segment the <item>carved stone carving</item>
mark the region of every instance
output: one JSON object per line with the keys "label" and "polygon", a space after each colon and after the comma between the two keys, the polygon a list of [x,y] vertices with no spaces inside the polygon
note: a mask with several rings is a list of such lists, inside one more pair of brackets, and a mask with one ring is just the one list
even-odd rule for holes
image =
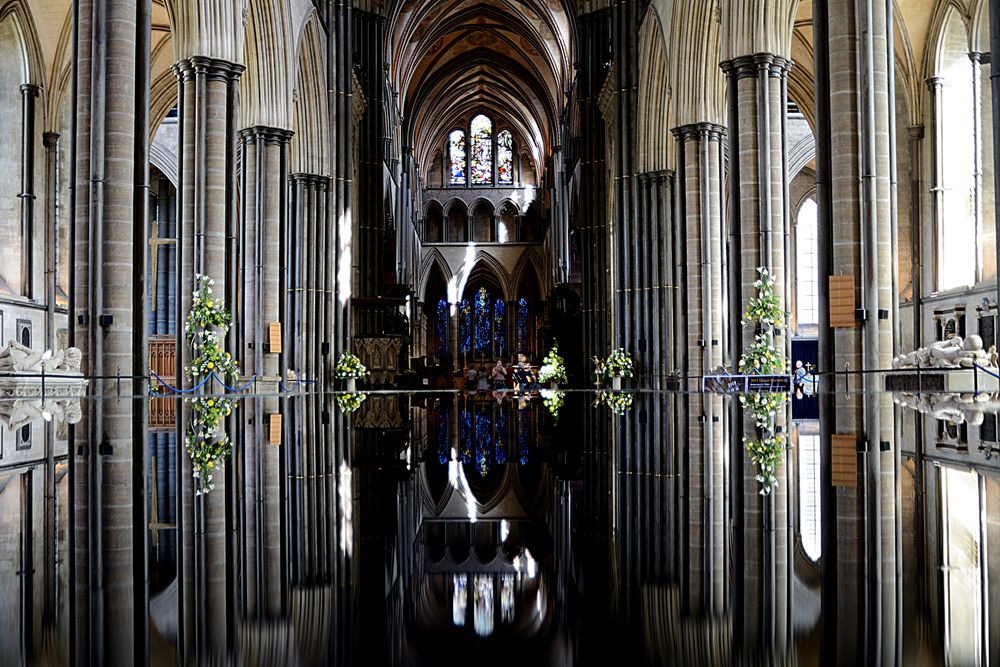
{"label": "carved stone carving", "polygon": [[984,413],[997,411],[1000,394],[982,393],[948,393],[944,394],[934,393],[913,394],[909,393],[896,393],[893,400],[898,404],[932,416],[937,419],[959,425],[966,423],[976,427],[984,422]]}
{"label": "carved stone carving", "polygon": [[70,347],[65,350],[38,352],[15,341],[10,341],[4,348],[0,349],[0,398],[12,397],[23,398],[41,397],[52,398],[66,398],[83,396],[88,383],[81,372],[82,353],[78,348]]}
{"label": "carved stone carving", "polygon": [[37,419],[53,420],[57,423],[77,424],[81,419],[82,413],[79,398],[55,399],[39,399],[23,398],[11,400],[0,400],[0,424],[13,431]]}
{"label": "carved stone carving", "polygon": [[944,341],[940,341],[893,359],[892,365],[894,369],[921,368],[955,369],[962,368],[971,368],[975,365],[990,368],[997,368],[997,352],[993,346],[988,352],[983,350],[983,340],[977,335],[971,335],[964,339],[956,336]]}
{"label": "carved stone carving", "polygon": [[0,372],[15,373],[79,374],[82,358],[82,353],[78,348],[72,347],[52,353],[52,351],[36,352],[14,340],[8,342],[7,346],[0,350]]}

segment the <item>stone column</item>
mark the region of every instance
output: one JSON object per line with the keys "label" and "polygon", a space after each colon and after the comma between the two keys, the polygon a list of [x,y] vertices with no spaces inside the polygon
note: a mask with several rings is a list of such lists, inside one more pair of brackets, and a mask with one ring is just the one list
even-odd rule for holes
{"label": "stone column", "polygon": [[22,236],[21,289],[22,295],[30,299],[34,298],[34,234],[34,206],[36,198],[34,185],[35,175],[35,153],[36,139],[35,135],[36,101],[39,95],[39,87],[33,84],[22,84],[20,88],[22,95],[22,162],[21,191],[18,196],[21,201],[21,232]]}
{"label": "stone column", "polygon": [[[236,281],[237,255],[235,156],[236,137],[235,130],[237,80],[244,69],[242,65],[204,56],[193,56],[177,62],[180,153],[179,164],[177,247],[178,264],[177,309],[178,378],[184,378],[183,368],[190,359],[183,324],[191,307],[195,273],[208,274],[215,280],[215,292],[239,318]],[[225,651],[236,639],[232,621],[236,603],[231,597],[231,568],[234,562],[228,537],[236,521],[227,509],[233,476],[232,461],[216,474],[213,492],[195,499],[189,458],[182,445],[177,448],[180,481],[178,488],[179,580],[180,652],[186,662],[194,660],[197,651]],[[227,346],[234,353],[242,336],[236,325],[230,329]],[[178,409],[177,442],[184,443],[186,424],[184,411]]]}
{"label": "stone column", "polygon": [[[258,126],[240,131],[240,161],[242,168],[241,280],[244,344],[240,350],[241,369],[247,376],[256,376],[258,388],[271,392],[277,390],[279,378],[285,371],[280,365],[282,355],[270,348],[268,330],[271,322],[290,327],[290,322],[281,322],[280,299],[286,278],[282,271],[282,253],[287,175],[287,152],[291,131]],[[285,458],[281,454],[288,448],[270,445],[268,441],[269,421],[280,413],[278,398],[254,398],[244,406],[250,428],[244,430],[242,502],[245,515],[243,540],[246,562],[257,564],[248,572],[244,572],[244,606],[248,616],[278,616],[286,606],[286,542],[282,527],[283,494],[280,487]]]}
{"label": "stone column", "polygon": [[722,153],[725,128],[708,122],[675,128],[673,132],[678,141],[677,153],[678,225],[682,237],[677,248],[684,248],[682,309],[686,314],[686,329],[683,333],[684,367],[681,374],[688,379],[689,394],[684,407],[687,442],[691,444],[687,455],[686,528],[688,566],[684,604],[689,611],[713,614],[723,612],[725,597],[725,559],[724,529],[725,469],[723,404],[721,395],[700,393],[700,378],[723,363],[722,262]]}
{"label": "stone column", "polygon": [[[147,661],[145,637],[135,633],[148,620],[144,585],[145,541],[135,542],[136,521],[145,535],[145,494],[142,484],[144,442],[134,438],[134,422],[133,401],[115,398],[143,392],[144,385],[130,380],[144,369],[135,367],[133,329],[143,330],[145,300],[133,284],[143,285],[144,256],[135,257],[134,234],[142,242],[142,228],[135,229],[135,193],[146,165],[135,135],[145,133],[144,116],[137,115],[149,95],[136,84],[149,59],[137,58],[137,6],[134,0],[83,0],[78,7],[77,96],[75,243],[75,291],[70,319],[77,345],[83,352],[83,373],[93,377],[89,391],[102,400],[86,401],[84,420],[75,428],[78,448],[70,450],[73,461],[75,553],[75,593],[73,601],[77,662],[97,664],[139,664]],[[32,188],[25,188],[30,238]],[[25,107],[33,107],[35,91],[25,90]],[[32,155],[34,141],[25,143]],[[121,380],[101,378],[121,375]]]}
{"label": "stone column", "polygon": [[[852,326],[830,329],[828,314],[828,290],[820,289],[820,371],[889,369],[893,355],[892,200],[891,158],[895,136],[891,94],[893,70],[891,3],[868,0],[821,0],[816,5],[818,129],[817,178],[819,187],[820,267],[821,281],[831,274],[854,277],[858,321]],[[858,475],[855,486],[838,488],[823,510],[823,561],[825,590],[836,590],[836,595],[824,596],[825,642],[829,640],[831,664],[861,661],[891,664],[897,661],[897,584],[895,522],[898,468],[894,451],[894,422],[891,398],[877,391],[873,375],[837,379],[824,377],[822,448],[828,450],[832,433],[856,436],[858,444]],[[846,393],[861,389],[861,396]]]}

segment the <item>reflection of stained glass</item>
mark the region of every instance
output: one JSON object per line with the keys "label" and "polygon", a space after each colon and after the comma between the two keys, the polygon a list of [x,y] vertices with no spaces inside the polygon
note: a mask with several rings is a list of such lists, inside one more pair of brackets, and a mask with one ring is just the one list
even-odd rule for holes
{"label": "reflection of stained glass", "polygon": [[476,434],[476,462],[479,472],[482,477],[486,477],[489,471],[489,467],[492,459],[492,424],[489,413],[479,410],[476,414],[475,426]]}
{"label": "reflection of stained glass", "polygon": [[526,354],[528,351],[528,324],[529,314],[528,303],[525,298],[521,298],[518,303],[517,330],[517,352]]}
{"label": "reflection of stained glass", "polygon": [[519,464],[524,465],[528,462],[529,452],[529,416],[528,409],[518,410],[518,429],[517,434],[519,458]]}
{"label": "reflection of stained glass", "polygon": [[515,613],[515,589],[514,576],[511,574],[503,574],[501,577],[500,599],[501,605],[501,622],[505,623],[509,623],[513,622]]}
{"label": "reflection of stained glass", "polygon": [[504,409],[500,408],[495,413],[495,434],[494,438],[495,446],[495,460],[497,464],[502,465],[506,462],[507,455],[506,448],[506,413]]}
{"label": "reflection of stained glass", "polygon": [[505,184],[509,184],[513,183],[513,143],[511,131],[503,130],[497,134],[497,175],[498,183]]}
{"label": "reflection of stained glass", "polygon": [[459,427],[459,442],[461,449],[461,460],[463,464],[467,464],[471,462],[472,458],[473,423],[471,410],[465,408],[461,410]]}
{"label": "reflection of stained glass", "polygon": [[454,185],[464,185],[466,182],[466,159],[465,136],[464,131],[456,129],[449,134],[449,142],[450,178],[450,183]]}
{"label": "reflection of stained glass", "polygon": [[464,626],[467,606],[467,592],[466,575],[463,574],[459,575],[453,575],[453,625],[460,627]]}
{"label": "reflection of stained glass", "polygon": [[481,287],[477,294],[475,304],[475,350],[478,355],[482,355],[489,354],[491,350],[491,307],[489,295],[485,287]]}
{"label": "reflection of stained glass", "polygon": [[471,121],[470,148],[470,171],[472,184],[488,184],[492,182],[492,123],[489,118],[484,115],[478,115]]}
{"label": "reflection of stained glass", "polygon": [[440,299],[437,305],[436,320],[436,330],[438,350],[447,351],[448,347],[448,314],[449,307],[448,302],[444,299]]}
{"label": "reflection of stained glass", "polygon": [[460,353],[467,354],[471,349],[471,312],[470,305],[467,299],[463,299],[460,304],[459,337]]}
{"label": "reflection of stained glass", "polygon": [[494,588],[492,575],[475,575],[473,590],[474,598],[474,629],[477,636],[486,637],[492,634],[494,627]]}
{"label": "reflection of stained glass", "polygon": [[505,320],[505,302],[501,299],[497,299],[494,305],[494,332],[495,354],[501,358],[505,355],[506,351]]}
{"label": "reflection of stained glass", "polygon": [[450,451],[449,432],[450,418],[449,411],[443,408],[437,411],[437,446],[438,462],[443,465],[448,463]]}

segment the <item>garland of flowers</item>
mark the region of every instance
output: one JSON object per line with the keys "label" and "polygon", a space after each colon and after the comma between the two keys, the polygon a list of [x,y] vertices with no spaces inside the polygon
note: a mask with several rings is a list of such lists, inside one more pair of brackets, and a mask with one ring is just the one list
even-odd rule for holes
{"label": "garland of flowers", "polygon": [[[744,326],[759,327],[763,331],[755,335],[754,341],[739,360],[738,369],[740,373],[754,375],[769,375],[787,372],[787,362],[773,344],[774,330],[782,330],[786,314],[781,308],[780,300],[774,289],[774,280],[767,268],[762,266],[757,269],[759,277],[754,286],[757,290],[757,296],[751,299],[742,320]],[[786,445],[784,435],[775,431],[775,418],[786,399],[785,394],[772,391],[740,395],[740,402],[750,415],[758,433],[754,436],[744,436],[743,442],[751,463],[760,469],[756,478],[762,485],[760,495],[769,495],[778,484],[776,470],[781,463]]]}
{"label": "garland of flowers", "polygon": [[339,379],[364,379],[368,374],[368,370],[361,362],[359,358],[350,352],[344,351],[340,356],[335,367],[335,376]]}
{"label": "garland of flowers", "polygon": [[[192,362],[184,368],[188,380],[213,373],[226,380],[231,380],[240,374],[238,363],[223,348],[224,337],[232,322],[231,313],[214,297],[212,289],[214,281],[206,275],[196,274],[192,308],[187,317],[185,329],[186,339],[192,350]],[[214,487],[213,478],[217,463],[231,453],[231,441],[224,431],[224,421],[238,405],[235,397],[208,395],[186,400],[192,409],[185,441],[185,448],[192,462],[196,496],[207,493]]]}
{"label": "garland of flowers", "polygon": [[558,345],[558,341],[554,339],[552,348],[546,355],[543,360],[542,365],[539,369],[538,378],[538,382],[549,382],[564,383],[568,382],[564,359],[559,352]]}

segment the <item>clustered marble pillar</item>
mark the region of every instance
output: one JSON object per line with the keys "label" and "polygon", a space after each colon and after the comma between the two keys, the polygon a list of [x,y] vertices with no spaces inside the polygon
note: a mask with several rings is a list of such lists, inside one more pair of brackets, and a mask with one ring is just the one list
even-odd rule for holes
{"label": "clustered marble pillar", "polygon": [[[753,343],[758,330],[738,324],[750,301],[757,296],[758,267],[766,267],[774,279],[774,289],[783,310],[788,310],[787,279],[789,228],[785,134],[788,72],[792,63],[784,57],[766,53],[738,57],[721,65],[728,78],[730,139],[730,197],[732,214],[729,229],[730,336],[730,357],[735,366],[744,350]],[[750,652],[765,644],[780,654],[790,649],[791,541],[792,531],[788,497],[792,488],[791,458],[787,453],[776,471],[777,487],[769,494],[761,496],[757,470],[744,451],[743,436],[757,438],[755,427],[738,402],[732,402],[731,454],[740,474],[733,479],[735,551],[744,553],[741,576],[736,577],[741,622],[735,628],[737,643]],[[790,359],[790,340],[783,330],[775,332],[773,346],[785,359]],[[775,428],[787,437],[787,409],[775,415]]]}
{"label": "clustered marble pillar", "polygon": [[680,409],[689,447],[685,460],[687,489],[682,490],[686,512],[687,567],[682,577],[686,608],[695,612],[722,613],[726,598],[725,568],[726,564],[725,511],[726,499],[723,400],[721,395],[700,393],[700,378],[723,364],[723,227],[722,158],[725,128],[708,122],[674,128],[673,133],[677,139],[676,222],[680,237],[675,247],[685,250],[681,265],[682,311],[686,317],[678,323],[677,358],[683,360],[682,377],[689,378],[686,390],[690,390]]}

